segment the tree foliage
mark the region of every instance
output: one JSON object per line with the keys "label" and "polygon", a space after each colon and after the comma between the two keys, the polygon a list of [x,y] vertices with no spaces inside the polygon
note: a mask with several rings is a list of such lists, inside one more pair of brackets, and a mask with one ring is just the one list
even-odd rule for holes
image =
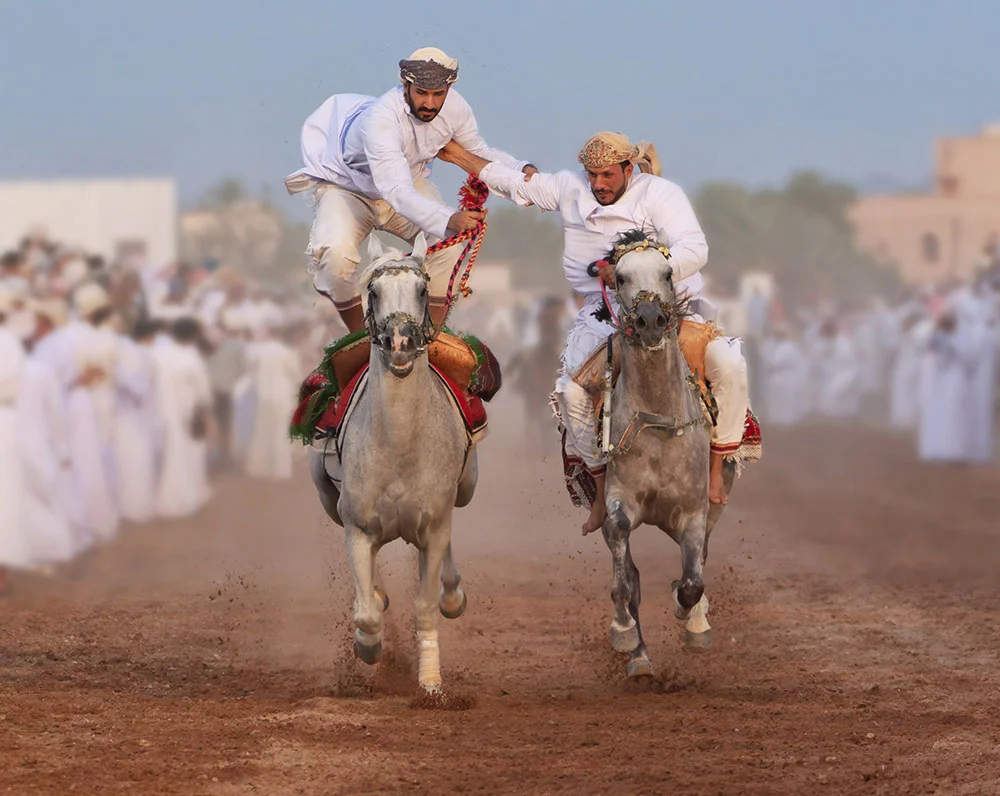
{"label": "tree foliage", "polygon": [[781,293],[792,301],[822,296],[848,299],[874,293],[883,294],[894,290],[899,283],[895,273],[881,266],[856,248],[848,212],[857,195],[850,185],[826,180],[814,172],[802,172],[793,176],[781,190],[751,191],[739,185],[719,182],[706,184],[695,196],[694,205],[709,242],[709,272],[714,283],[723,290],[735,290],[741,274],[751,270],[771,272]]}

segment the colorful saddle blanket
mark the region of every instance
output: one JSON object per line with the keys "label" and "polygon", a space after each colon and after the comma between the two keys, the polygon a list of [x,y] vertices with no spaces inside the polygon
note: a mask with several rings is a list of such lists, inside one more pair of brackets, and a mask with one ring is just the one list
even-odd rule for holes
{"label": "colorful saddle blanket", "polygon": [[[333,447],[339,455],[345,431],[352,415],[368,384],[369,366],[367,362],[351,380],[334,400],[330,402],[314,428],[312,442],[321,444],[323,448],[330,448],[327,440],[334,439]],[[462,417],[470,443],[478,443],[486,436],[488,429],[488,421],[483,401],[477,396],[468,394],[452,379],[431,363],[430,368],[440,380],[453,406]]]}
{"label": "colorful saddle blanket", "polygon": [[[305,379],[300,389],[298,406],[291,420],[290,435],[310,446],[318,438],[338,433],[364,389],[370,357],[370,343],[367,332],[358,332],[340,339],[329,346],[319,367]],[[429,364],[445,385],[452,402],[463,418],[471,440],[477,442],[485,436],[487,423],[484,400],[489,401],[501,387],[502,379],[499,364],[490,350],[479,340],[470,336],[460,337],[446,330],[428,347]]]}

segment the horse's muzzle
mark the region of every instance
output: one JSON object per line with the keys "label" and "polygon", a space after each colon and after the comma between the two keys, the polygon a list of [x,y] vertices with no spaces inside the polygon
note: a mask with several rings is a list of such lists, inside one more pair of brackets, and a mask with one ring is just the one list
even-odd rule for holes
{"label": "horse's muzzle", "polygon": [[649,348],[655,348],[663,342],[664,334],[668,325],[668,320],[659,301],[651,299],[646,299],[638,302],[633,311],[634,318],[633,323],[636,335],[643,346]]}
{"label": "horse's muzzle", "polygon": [[424,337],[420,326],[411,320],[390,322],[386,327],[381,337],[381,348],[385,355],[390,372],[396,377],[404,378],[412,372],[414,364],[422,349],[420,343]]}

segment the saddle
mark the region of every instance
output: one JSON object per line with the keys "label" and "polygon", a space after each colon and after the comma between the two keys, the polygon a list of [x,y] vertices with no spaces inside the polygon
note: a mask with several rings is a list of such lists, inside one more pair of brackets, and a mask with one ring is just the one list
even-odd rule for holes
{"label": "saddle", "polygon": [[[682,353],[697,384],[707,413],[712,417],[713,422],[717,411],[714,398],[704,376],[706,350],[709,343],[725,334],[715,323],[700,323],[683,318],[678,331],[678,340]],[[574,381],[587,392],[595,407],[595,423],[603,408],[605,371],[607,362],[607,344],[605,343],[587,359],[573,376]],[[613,366],[613,382],[617,380],[620,370],[620,347],[615,347],[612,352]]]}
{"label": "saddle", "polygon": [[[299,403],[291,421],[290,435],[307,445],[331,435],[336,436],[344,425],[356,400],[363,392],[372,347],[366,330],[345,336],[327,347],[322,363],[304,380],[299,392]],[[428,347],[428,361],[445,386],[452,402],[463,418],[471,441],[476,443],[486,435],[487,418],[483,401],[489,401],[500,389],[502,381],[499,363],[486,345],[471,335],[461,337],[445,329]]]}
{"label": "saddle", "polygon": [[[339,459],[343,441],[350,419],[368,384],[369,363],[367,361],[334,400],[330,402],[315,427],[312,442],[324,450],[329,448],[328,440],[332,440]],[[484,439],[488,432],[488,420],[482,399],[477,396],[467,394],[458,383],[433,364],[428,365],[445,388],[451,404],[463,419],[469,443],[474,445]]]}

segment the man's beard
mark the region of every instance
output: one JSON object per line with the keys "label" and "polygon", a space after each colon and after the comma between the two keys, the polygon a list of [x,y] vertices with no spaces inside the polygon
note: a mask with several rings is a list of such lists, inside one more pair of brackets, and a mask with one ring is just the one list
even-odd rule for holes
{"label": "man's beard", "polygon": [[627,182],[622,188],[609,199],[601,198],[608,195],[606,194],[598,195],[597,193],[592,191],[596,201],[603,206],[608,206],[617,202],[623,195],[627,187]]}
{"label": "man's beard", "polygon": [[422,122],[430,122],[440,113],[439,109],[421,109],[417,108],[411,98],[408,95],[406,98],[411,114]]}

